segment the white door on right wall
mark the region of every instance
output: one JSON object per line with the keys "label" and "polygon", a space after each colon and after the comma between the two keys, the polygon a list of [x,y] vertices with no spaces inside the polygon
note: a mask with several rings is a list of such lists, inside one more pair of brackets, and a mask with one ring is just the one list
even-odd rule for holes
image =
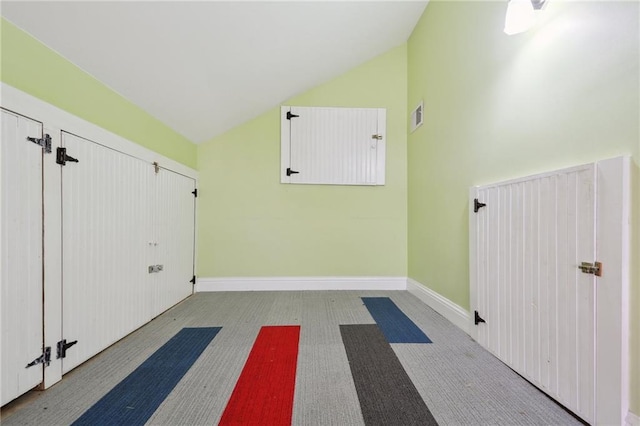
{"label": "white door on right wall", "polygon": [[475,227],[475,258],[471,267],[475,282],[472,311],[477,311],[477,341],[527,379],[589,423],[595,423],[596,331],[596,276],[579,268],[582,262],[595,263],[596,256],[596,164],[591,164],[477,188],[473,191],[479,205],[472,199],[470,211]]}

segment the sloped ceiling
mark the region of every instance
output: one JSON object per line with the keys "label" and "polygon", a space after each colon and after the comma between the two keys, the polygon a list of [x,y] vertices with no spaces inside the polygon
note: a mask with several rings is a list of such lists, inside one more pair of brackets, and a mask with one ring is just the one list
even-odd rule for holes
{"label": "sloped ceiling", "polygon": [[123,96],[195,143],[206,141],[270,109],[293,96],[328,80],[406,41],[424,10],[427,1],[291,1],[287,2],[207,1],[145,1],[131,2],[67,1],[21,2],[1,1],[1,12],[3,16]]}

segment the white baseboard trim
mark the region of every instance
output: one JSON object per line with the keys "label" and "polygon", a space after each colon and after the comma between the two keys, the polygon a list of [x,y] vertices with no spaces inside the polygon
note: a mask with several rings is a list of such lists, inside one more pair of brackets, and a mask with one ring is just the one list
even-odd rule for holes
{"label": "white baseboard trim", "polygon": [[407,277],[401,277],[220,277],[197,278],[195,292],[232,291],[290,291],[313,290],[407,290]]}
{"label": "white baseboard trim", "polygon": [[448,320],[468,334],[470,334],[470,329],[471,316],[469,312],[453,302],[416,281],[408,277],[407,282],[407,290]]}
{"label": "white baseboard trim", "polygon": [[626,426],[640,426],[640,416],[637,415],[629,411],[626,418]]}

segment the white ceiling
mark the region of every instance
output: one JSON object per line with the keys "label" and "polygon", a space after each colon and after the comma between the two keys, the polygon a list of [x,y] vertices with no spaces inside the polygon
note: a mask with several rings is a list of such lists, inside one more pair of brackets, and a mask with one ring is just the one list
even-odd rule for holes
{"label": "white ceiling", "polygon": [[3,16],[117,92],[193,142],[203,142],[263,113],[291,97],[328,80],[406,41],[428,1],[292,1],[286,2],[264,1],[170,1],[107,2],[89,1],[1,1],[1,12]]}

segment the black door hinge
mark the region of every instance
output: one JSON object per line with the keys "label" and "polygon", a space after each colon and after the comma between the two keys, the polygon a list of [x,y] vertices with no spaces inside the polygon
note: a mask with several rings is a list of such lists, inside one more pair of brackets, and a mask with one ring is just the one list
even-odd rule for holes
{"label": "black door hinge", "polygon": [[298,115],[292,114],[289,110],[286,115],[286,119],[289,120],[291,120],[291,118],[296,118],[300,116]]}
{"label": "black door hinge", "polygon": [[42,147],[45,153],[51,153],[52,151],[52,147],[51,138],[49,134],[45,134],[43,138],[39,138],[27,137],[27,140],[36,144]]}
{"label": "black door hinge", "polygon": [[198,190],[197,188],[193,190],[192,193],[196,199],[198,196]]}
{"label": "black door hinge", "polygon": [[192,278],[190,281],[190,283],[194,284],[195,286],[196,281],[196,277],[194,274]]}
{"label": "black door hinge", "polygon": [[486,321],[482,318],[480,316],[478,312],[479,311],[474,311],[474,317],[475,325],[477,325],[480,323],[486,323]]}
{"label": "black door hinge", "polygon": [[78,162],[78,160],[74,158],[67,155],[66,152],[66,148],[60,147],[57,148],[56,163],[65,166],[67,161],[68,162]]}
{"label": "black door hinge", "polygon": [[42,364],[46,367],[50,365],[51,355],[51,347],[45,347],[42,355],[37,358],[28,364],[27,364],[25,368],[29,368],[38,364]]}
{"label": "black door hinge", "polygon": [[297,174],[300,172],[292,170],[291,168],[287,168],[286,170],[286,174],[287,176],[291,176],[293,174]]}
{"label": "black door hinge", "polygon": [[484,203],[479,202],[479,201],[476,197],[474,200],[474,213],[476,213],[480,210],[479,209],[486,206],[486,204]]}
{"label": "black door hinge", "polygon": [[67,343],[66,339],[62,340],[57,343],[57,354],[56,358],[58,359],[67,357],[66,356],[66,350],[72,346],[78,343],[78,340]]}

